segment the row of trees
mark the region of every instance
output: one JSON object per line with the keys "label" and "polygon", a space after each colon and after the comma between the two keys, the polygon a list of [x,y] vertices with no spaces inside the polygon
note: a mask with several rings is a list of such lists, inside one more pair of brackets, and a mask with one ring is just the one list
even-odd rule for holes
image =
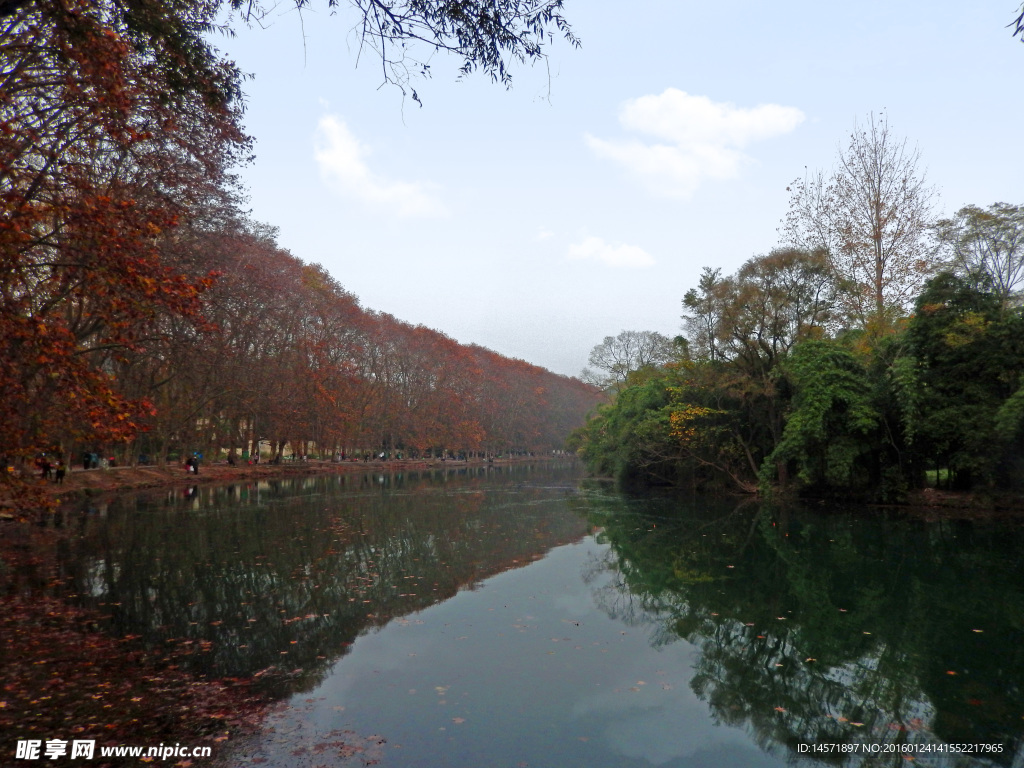
{"label": "row of trees", "polygon": [[916,152],[893,140],[885,120],[872,119],[868,129],[855,131],[832,174],[818,173],[793,185],[790,211],[782,231],[787,244],[747,261],[734,275],[723,277],[719,269],[705,268],[698,285],[684,296],[684,331],[673,361],[635,369],[615,398],[574,439],[595,471],[651,481],[732,487],[750,492],[784,486],[894,500],[929,480],[960,488],[1020,485],[1024,470],[1024,314],[1020,305],[1024,260],[1024,208],[998,203],[984,209],[969,205],[950,219],[935,220]]}
{"label": "row of trees", "polygon": [[139,353],[121,356],[114,371],[126,395],[133,400],[149,398],[156,412],[144,420],[145,434],[131,445],[133,451],[162,456],[180,449],[255,450],[261,438],[270,440],[278,456],[288,442],[295,454],[392,449],[411,455],[474,451],[493,453],[560,448],[566,435],[581,423],[600,395],[594,387],[473,345],[463,345],[434,330],[402,322],[389,315],[367,310],[320,266],[307,264],[278,248],[270,232],[243,228],[202,234],[191,248],[219,272],[217,281],[202,297],[202,324],[177,320],[173,332]]}
{"label": "row of trees", "polygon": [[[127,444],[144,432],[151,451],[178,445],[232,444],[242,429],[275,439],[447,446],[463,448],[543,445],[565,421],[550,411],[590,392],[539,370],[363,310],[328,276],[280,251],[268,228],[247,222],[238,209],[242,194],[232,171],[250,159],[251,142],[242,129],[242,76],[210,43],[212,31],[232,32],[222,19],[256,21],[262,11],[259,3],[226,0],[195,3],[178,0],[10,0],[0,3],[0,362],[0,450],[7,465],[25,464],[42,452]],[[415,44],[461,56],[467,70],[478,69],[507,82],[507,61],[540,59],[551,30],[575,40],[560,13],[560,0],[457,4],[430,2],[354,3],[391,80],[404,88]],[[11,483],[17,473],[2,472],[0,483]]]}

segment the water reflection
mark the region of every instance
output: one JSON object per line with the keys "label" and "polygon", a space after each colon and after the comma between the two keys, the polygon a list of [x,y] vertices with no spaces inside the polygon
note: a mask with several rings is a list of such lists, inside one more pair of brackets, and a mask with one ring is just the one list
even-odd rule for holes
{"label": "water reflection", "polygon": [[90,505],[66,515],[80,534],[60,552],[63,588],[80,604],[105,611],[108,629],[119,636],[140,636],[145,643],[180,654],[183,663],[205,674],[230,677],[255,675],[278,694],[310,688],[362,632],[445,599],[495,573],[529,563],[554,546],[582,537],[586,523],[570,514],[544,515],[545,503],[568,492],[549,489],[552,469],[519,466],[448,471],[297,478],[221,487],[194,487],[113,502],[101,510]]}
{"label": "water reflection", "polygon": [[[706,702],[716,723],[745,728],[762,749],[785,758],[795,757],[801,743],[846,743],[900,751],[908,745],[987,743],[1000,752],[960,759],[917,753],[917,763],[1014,765],[1022,760],[1024,653],[1024,535],[1016,525],[962,521],[923,522],[892,515],[792,512],[635,500],[593,492],[575,503],[602,531],[598,538],[609,545],[602,563],[593,567],[613,576],[595,595],[604,612],[628,624],[651,627],[653,643],[662,647],[682,639],[699,648],[690,687]],[[889,753],[873,761],[894,765],[906,762],[901,754]],[[834,755],[827,762],[854,763],[861,759]]]}
{"label": "water reflection", "polygon": [[[1024,571],[1021,529],[996,523],[916,520],[841,511],[768,511],[752,506],[624,497],[597,485],[577,493],[575,476],[547,466],[282,480],[215,488],[205,486],[69,511],[63,520],[80,532],[61,551],[62,589],[82,604],[105,611],[110,630],[180,654],[183,664],[215,676],[255,676],[292,707],[271,721],[264,738],[235,746],[230,764],[308,765],[318,747],[315,764],[348,765],[371,759],[385,765],[778,766],[797,757],[800,744],[892,745],[991,743],[1002,753],[956,759],[918,753],[922,765],[1022,765],[1024,718]],[[845,765],[863,762],[864,753],[811,759]],[[874,757],[875,765],[903,765],[901,753]]]}

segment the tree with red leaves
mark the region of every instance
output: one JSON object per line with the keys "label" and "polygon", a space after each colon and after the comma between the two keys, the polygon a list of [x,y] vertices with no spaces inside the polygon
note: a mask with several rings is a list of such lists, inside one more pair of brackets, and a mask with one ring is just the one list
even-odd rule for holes
{"label": "tree with red leaves", "polygon": [[188,274],[162,253],[177,223],[198,205],[229,190],[228,168],[248,151],[248,141],[238,127],[238,73],[217,60],[212,49],[193,46],[211,11],[159,3],[142,4],[129,11],[117,2],[34,2],[4,8],[0,21],[0,329],[1,453],[14,472],[2,472],[2,483],[18,483],[18,470],[39,453],[69,450],[72,441],[97,444],[131,437],[150,404],[125,398],[110,375],[120,356],[160,331],[165,314],[198,318],[200,294],[210,286],[209,275]]}

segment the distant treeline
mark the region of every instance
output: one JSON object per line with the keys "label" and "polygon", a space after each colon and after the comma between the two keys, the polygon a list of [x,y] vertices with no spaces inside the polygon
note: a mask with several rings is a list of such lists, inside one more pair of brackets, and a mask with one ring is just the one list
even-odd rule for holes
{"label": "distant treeline", "polygon": [[[708,267],[683,302],[685,335],[672,342],[655,334],[625,332],[597,347],[591,357],[614,398],[573,439],[593,471],[635,481],[769,493],[781,489],[896,502],[914,488],[993,489],[1024,487],[1024,313],[1020,288],[1024,279],[1024,207],[998,203],[985,208],[968,205],[948,220],[931,217],[928,190],[916,168],[917,156],[889,134],[886,122],[873,119],[869,127],[856,131],[833,176],[819,174],[796,182],[783,233],[787,245],[747,261],[733,276]],[[637,348],[648,354],[643,365]]]}

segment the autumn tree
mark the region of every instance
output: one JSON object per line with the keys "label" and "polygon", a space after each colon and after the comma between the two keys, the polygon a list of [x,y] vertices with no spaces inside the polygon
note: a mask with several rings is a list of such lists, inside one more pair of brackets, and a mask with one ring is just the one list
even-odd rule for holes
{"label": "autumn tree", "polygon": [[920,167],[920,152],[892,134],[886,117],[870,116],[866,128],[856,123],[847,148],[840,152],[832,173],[816,172],[791,184],[790,208],[783,226],[784,240],[800,248],[825,250],[843,295],[848,320],[862,327],[888,328],[896,317],[903,315],[936,267],[936,247],[932,237],[934,190],[926,184],[924,171]]}
{"label": "autumn tree", "polygon": [[838,297],[826,255],[820,250],[810,252],[792,248],[783,248],[750,259],[742,265],[735,276],[719,281],[712,295],[717,299],[719,319],[716,328],[717,346],[721,358],[739,360],[747,370],[767,373],[799,340],[822,336],[833,322]]}
{"label": "autumn tree", "polygon": [[[0,15],[0,169],[0,351],[5,405],[0,421],[8,460],[17,464],[40,452],[69,451],[73,440],[89,447],[131,436],[151,406],[127,397],[112,375],[123,357],[166,330],[164,316],[198,317],[200,295],[211,283],[206,273],[185,274],[162,257],[167,236],[177,223],[228,185],[227,169],[247,152],[247,140],[238,128],[238,73],[200,42],[208,11],[194,5],[154,3],[127,8],[115,2],[41,2],[8,4]],[[177,10],[182,13],[166,20],[161,14]]]}

